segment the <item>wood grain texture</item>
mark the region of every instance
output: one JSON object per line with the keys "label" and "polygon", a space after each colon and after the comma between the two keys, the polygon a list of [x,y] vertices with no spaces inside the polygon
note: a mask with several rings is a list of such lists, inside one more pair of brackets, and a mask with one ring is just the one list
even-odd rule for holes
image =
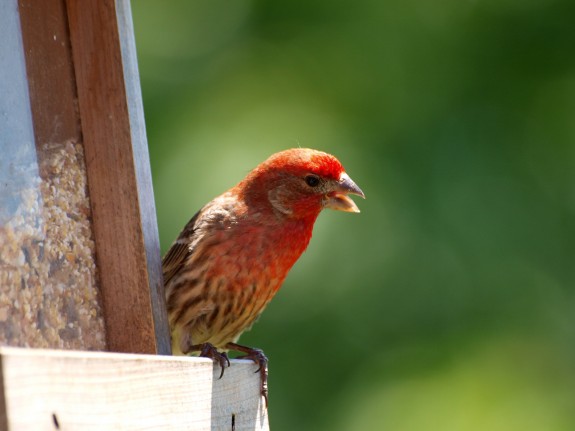
{"label": "wood grain texture", "polygon": [[[143,125],[132,125],[128,97],[136,97],[133,90],[127,92],[120,37],[116,12],[116,3],[112,0],[66,0],[82,131],[84,143],[96,249],[106,326],[108,350],[120,352],[169,354],[169,339],[156,340],[156,335],[166,338],[168,331],[165,317],[160,317],[165,311],[161,303],[160,259],[155,218],[151,216],[153,198],[149,177],[149,170],[138,172],[149,161],[143,149]],[[123,48],[133,50],[133,44]]]}
{"label": "wood grain texture", "polygon": [[22,34],[25,50],[28,83],[30,94],[36,144],[39,147],[47,143],[57,143],[69,141],[79,142],[81,134],[76,99],[76,88],[68,30],[65,0],[44,0],[40,2],[29,0],[19,0],[19,9]]}
{"label": "wood grain texture", "polygon": [[116,0],[116,9],[125,82],[132,143],[134,150],[134,159],[140,208],[140,214],[147,261],[147,266],[153,317],[155,324],[157,350],[158,354],[171,354],[171,346],[168,320],[166,311],[162,272],[161,255],[152,180],[141,90],[138,68],[133,23],[130,4],[129,0]]}
{"label": "wood grain texture", "polygon": [[[234,361],[219,381],[219,369],[210,360],[202,358],[175,357],[87,352],[0,348],[0,374],[4,391],[4,406],[0,405],[0,423],[6,431],[45,430],[140,430],[232,430],[232,414],[236,430],[269,430],[267,412],[259,392],[259,374],[254,373],[255,365],[250,361]],[[59,425],[56,429],[54,417]]]}

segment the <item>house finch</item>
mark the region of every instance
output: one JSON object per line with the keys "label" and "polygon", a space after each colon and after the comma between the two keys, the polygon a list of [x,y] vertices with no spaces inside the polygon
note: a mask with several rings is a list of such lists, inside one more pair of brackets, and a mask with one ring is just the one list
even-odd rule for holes
{"label": "house finch", "polygon": [[223,370],[229,363],[226,352],[232,350],[243,352],[243,358],[253,359],[261,373],[262,395],[267,399],[267,360],[261,350],[235,344],[241,334],[250,328],[280,287],[290,269],[306,248],[311,237],[314,223],[321,210],[325,208],[350,212],[359,212],[358,206],[346,195],[353,194],[364,197],[363,193],[345,172],[340,162],[332,155],[315,150],[298,148],[276,153],[252,170],[241,182],[207,204],[190,220],[163,259],[163,272],[168,313],[174,354],[197,352],[218,362]]}

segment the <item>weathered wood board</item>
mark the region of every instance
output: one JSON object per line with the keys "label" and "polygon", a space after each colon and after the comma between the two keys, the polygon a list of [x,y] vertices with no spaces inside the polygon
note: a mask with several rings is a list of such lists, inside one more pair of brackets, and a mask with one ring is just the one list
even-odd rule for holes
{"label": "weathered wood board", "polygon": [[244,360],[232,360],[222,379],[218,379],[221,371],[210,359],[96,352],[64,351],[11,348],[1,347],[0,355],[0,429],[11,431],[99,430],[269,430],[267,412],[264,401],[259,392],[259,375],[253,362]]}

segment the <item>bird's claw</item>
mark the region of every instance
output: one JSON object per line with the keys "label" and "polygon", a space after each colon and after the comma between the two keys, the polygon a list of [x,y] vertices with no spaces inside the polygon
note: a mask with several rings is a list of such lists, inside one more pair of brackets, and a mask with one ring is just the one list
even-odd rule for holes
{"label": "bird's claw", "polygon": [[245,355],[238,356],[236,359],[248,359],[253,361],[258,367],[255,373],[260,372],[260,394],[264,397],[266,406],[268,406],[268,387],[267,383],[268,377],[268,359],[261,349],[247,347],[235,344],[236,343],[228,343],[227,347],[231,349],[243,352]]}
{"label": "bird's claw", "polygon": [[251,351],[244,355],[238,356],[237,359],[248,359],[253,361],[258,367],[255,373],[262,371],[267,372],[268,359],[265,355],[261,349],[253,348]]}
{"label": "bird's claw", "polygon": [[225,368],[230,366],[230,362],[228,357],[226,353],[218,351],[216,347],[209,343],[205,343],[201,345],[200,356],[202,357],[209,358],[220,365],[221,371],[219,378],[220,380],[224,374]]}
{"label": "bird's claw", "polygon": [[268,405],[268,387],[267,383],[268,377],[268,360],[262,350],[253,348],[252,351],[244,355],[237,357],[237,359],[249,359],[253,361],[258,367],[255,373],[260,372],[260,394],[264,397],[265,402],[267,408]]}

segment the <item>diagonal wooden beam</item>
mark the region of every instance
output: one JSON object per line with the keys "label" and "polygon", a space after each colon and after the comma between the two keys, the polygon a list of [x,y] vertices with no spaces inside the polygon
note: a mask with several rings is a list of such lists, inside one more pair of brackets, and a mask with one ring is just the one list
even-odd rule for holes
{"label": "diagonal wooden beam", "polygon": [[[167,319],[164,306],[158,235],[142,109],[128,1],[98,0],[66,0],[68,21],[88,179],[98,266],[105,318],[108,347],[110,351],[125,352],[170,354],[170,347]],[[119,17],[124,28],[119,31]]]}

